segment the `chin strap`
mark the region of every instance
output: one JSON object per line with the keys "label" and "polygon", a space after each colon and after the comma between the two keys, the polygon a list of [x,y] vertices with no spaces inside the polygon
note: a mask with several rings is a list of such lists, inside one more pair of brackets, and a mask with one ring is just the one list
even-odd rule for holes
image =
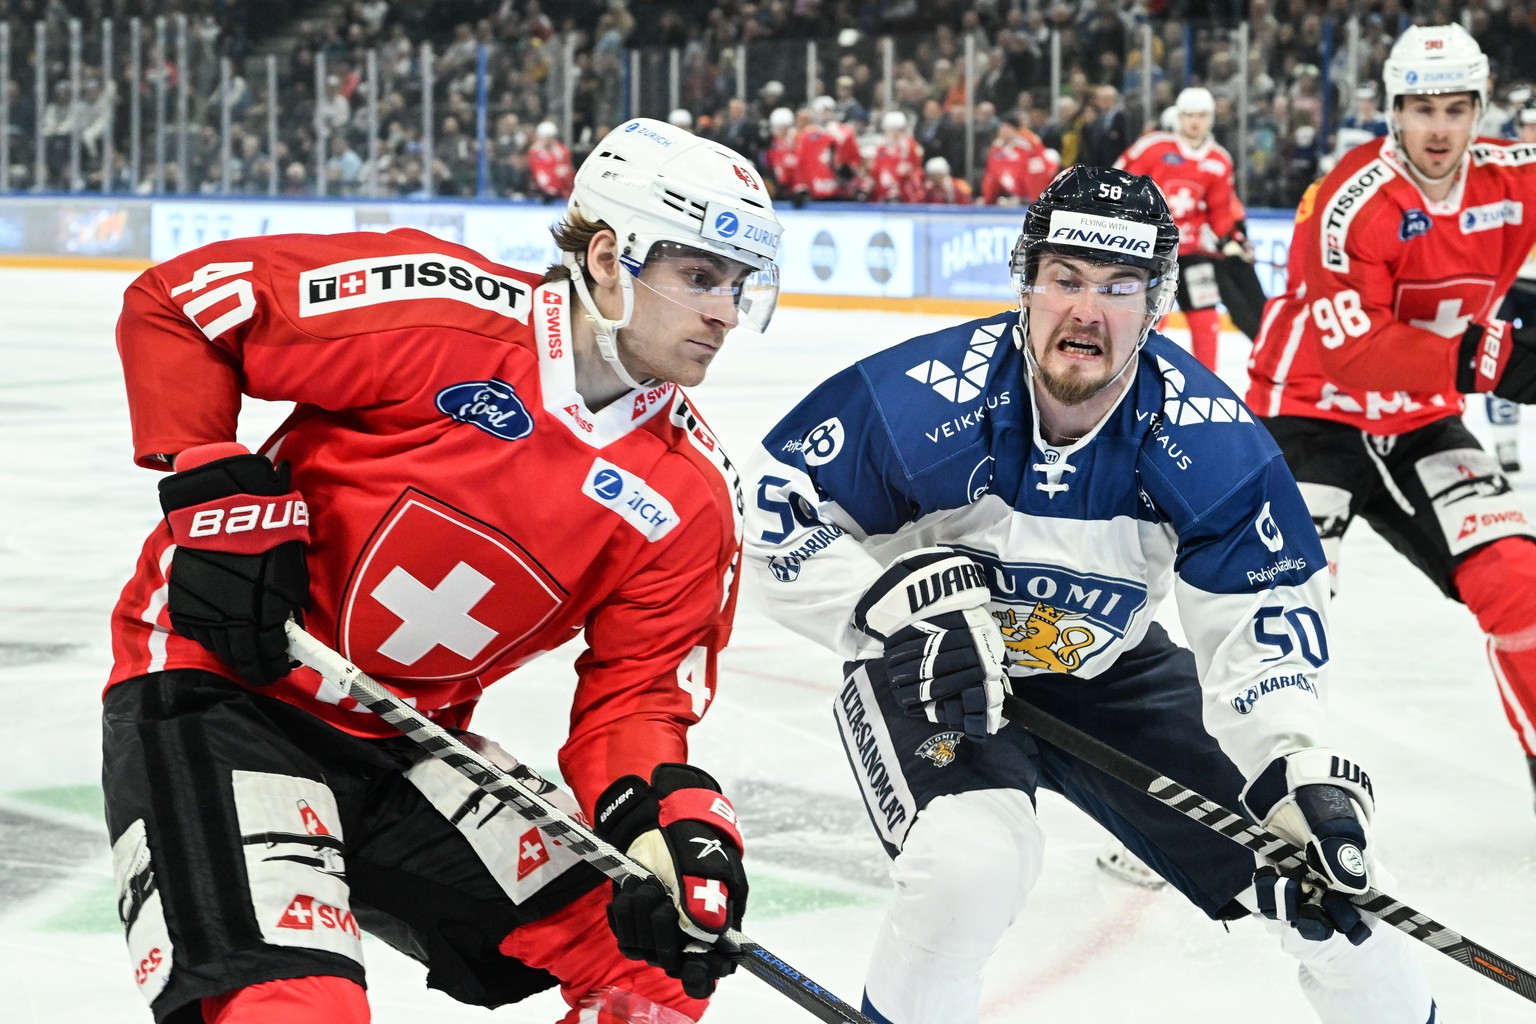
{"label": "chin strap", "polygon": [[620,264],[618,270],[623,300],[623,314],[618,320],[607,319],[599,311],[589,291],[581,263],[576,254],[568,251],[562,253],[562,263],[570,272],[572,286],[586,314],[593,325],[597,347],[601,356],[622,382],[630,389],[639,389],[649,385],[636,380],[623,364],[618,349],[617,332],[629,324],[634,308],[634,296],[630,272]]}

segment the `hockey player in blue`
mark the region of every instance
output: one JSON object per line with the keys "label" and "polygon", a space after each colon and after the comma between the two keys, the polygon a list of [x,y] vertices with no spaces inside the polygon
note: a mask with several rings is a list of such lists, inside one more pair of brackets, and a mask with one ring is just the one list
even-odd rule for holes
{"label": "hockey player in blue", "polygon": [[[1327,565],[1309,514],[1275,444],[1225,385],[1170,340],[1151,331],[1176,294],[1178,232],[1152,179],[1080,165],[1063,172],[1031,206],[1010,263],[1022,308],[918,337],[864,359],[821,384],[768,434],[751,476],[745,556],[769,615],[848,660],[834,715],[874,826],[894,861],[895,901],[874,942],[864,1012],[886,1024],[975,1022],[986,962],[1040,874],[1043,841],[1032,802],[1039,786],[1057,791],[1096,819],[1214,920],[1269,917],[1320,1020],[1342,1024],[1422,1024],[1435,1018],[1433,1000],[1400,932],[1356,911],[1341,895],[1383,882],[1368,836],[1373,797],[1368,776],[1325,745],[1322,698],[1329,654]],[[1241,848],[1001,719],[1001,698],[1007,689],[1308,849],[1328,888],[1277,877]],[[1171,591],[1190,647],[1177,646],[1151,616]]]}

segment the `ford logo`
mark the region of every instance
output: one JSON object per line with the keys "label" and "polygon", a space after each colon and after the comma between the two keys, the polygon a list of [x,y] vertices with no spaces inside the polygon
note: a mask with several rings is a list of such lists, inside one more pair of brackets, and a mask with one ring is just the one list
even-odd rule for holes
{"label": "ford logo", "polygon": [[445,388],[438,393],[435,400],[436,407],[455,421],[471,424],[502,440],[516,440],[529,436],[534,429],[533,419],[511,385],[497,378],[485,381],[464,382]]}

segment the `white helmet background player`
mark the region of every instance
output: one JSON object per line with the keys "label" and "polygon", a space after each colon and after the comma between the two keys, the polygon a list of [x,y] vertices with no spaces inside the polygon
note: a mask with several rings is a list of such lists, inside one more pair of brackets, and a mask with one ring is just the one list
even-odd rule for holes
{"label": "white helmet background player", "polygon": [[1383,80],[1386,103],[1386,112],[1394,141],[1401,147],[1398,101],[1402,96],[1473,93],[1478,101],[1473,123],[1487,107],[1489,63],[1476,41],[1459,24],[1439,26],[1410,26],[1395,42],[1383,66]]}
{"label": "white helmet background player", "polygon": [[568,211],[593,222],[603,222],[616,233],[623,309],[617,320],[603,317],[592,298],[582,271],[585,254],[563,252],[562,261],[571,272],[573,288],[594,324],[600,354],[628,386],[640,387],[619,360],[616,332],[629,324],[634,310],[634,284],[649,257],[678,244],[738,263],[751,271],[735,292],[738,321],[760,332],[767,328],[777,303],[779,281],[776,260],[782,232],[766,188],[752,163],[726,147],[655,119],[635,118],[620,125],[601,140],[577,171]]}

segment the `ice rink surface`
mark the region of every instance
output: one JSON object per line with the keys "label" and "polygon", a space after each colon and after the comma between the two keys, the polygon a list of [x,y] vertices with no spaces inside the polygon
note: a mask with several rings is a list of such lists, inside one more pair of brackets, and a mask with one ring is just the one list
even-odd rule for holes
{"label": "ice rink surface", "polygon": [[[154,474],[132,466],[125,401],[112,339],[120,296],[131,274],[0,269],[0,686],[0,992],[8,1024],[144,1024],[151,1019],[132,985],[118,924],[99,795],[99,691],[109,667],[107,614],[158,511]],[[1342,592],[1333,610],[1331,692],[1334,744],[1351,752],[1373,775],[1379,803],[1373,838],[1398,877],[1391,894],[1530,970],[1536,965],[1536,814],[1525,766],[1499,706],[1475,623],[1360,523],[1345,542]],[[693,760],[715,773],[739,805],[753,888],[744,931],[778,955],[856,1005],[869,941],[885,900],[884,857],[865,820],[831,720],[837,662],[756,613],[747,594],[724,665],[718,700],[693,737]],[[1110,879],[1092,864],[1105,834],[1069,805],[1046,793],[1040,811],[1048,839],[1046,868],[1024,914],[998,950],[987,980],[983,1021],[1291,1024],[1312,1019],[1286,959],[1263,927],[1245,922],[1226,932],[1169,891],[1151,892]],[[699,406],[739,461],[773,422],[814,383],[858,356],[954,319],[916,315],[786,308],[765,337],[736,332],[697,394]],[[575,644],[527,666],[489,691],[475,725],[536,767],[552,772],[572,687]],[[424,988],[419,967],[371,939],[367,949],[374,1019],[382,1024],[554,1021],[564,1010],[554,993],[493,1012],[465,1007]],[[1536,1007],[1422,945],[1418,949],[1447,1023],[1486,1024],[1536,1020]],[[740,972],[724,984],[707,1021],[747,1024],[813,1019],[760,981]],[[1536,415],[1526,415],[1526,474],[1515,478],[1528,510],[1536,505]],[[1247,341],[1233,334],[1223,339],[1222,376],[1241,382]],[[280,410],[248,409],[242,440],[256,446]],[[1480,407],[1468,419],[1482,432]]]}

